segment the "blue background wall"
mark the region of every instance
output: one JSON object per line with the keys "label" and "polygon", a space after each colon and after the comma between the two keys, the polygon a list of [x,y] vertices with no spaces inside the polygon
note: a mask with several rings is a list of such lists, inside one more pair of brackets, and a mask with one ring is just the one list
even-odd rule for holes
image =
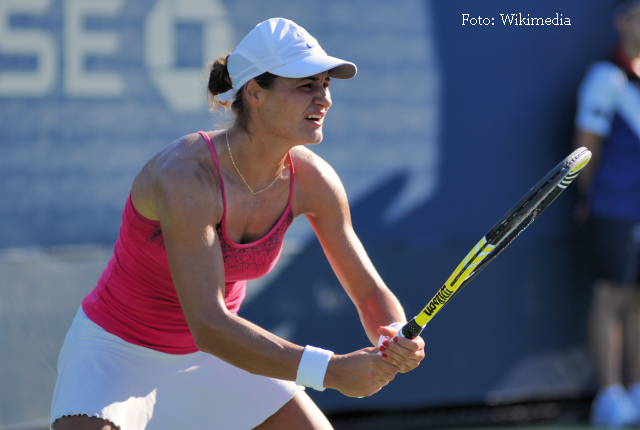
{"label": "blue background wall", "polygon": [[[0,0],[0,248],[87,243],[113,243],[132,178],[152,154],[181,135],[223,125],[226,118],[206,112],[202,90],[194,87],[201,66],[223,50],[231,48],[258,22],[274,16],[289,17],[310,31],[329,54],[356,62],[359,76],[348,82],[332,82],[334,104],[326,121],[324,142],[314,149],[337,169],[351,199],[354,227],[383,278],[400,299],[410,317],[419,311],[468,251],[511,205],[570,151],[576,89],[589,63],[607,56],[616,37],[610,19],[613,1],[396,1],[327,1],[319,5],[291,1],[147,0]],[[424,332],[428,355],[422,366],[369,399],[348,399],[335,392],[310,393],[324,410],[358,409],[582,395],[593,389],[584,336],[585,314],[591,292],[580,262],[580,230],[572,222],[573,193],[569,190],[435,319]],[[301,344],[312,344],[345,353],[368,345],[358,319],[304,220],[299,220],[286,239],[297,250],[242,308],[240,314]],[[502,25],[500,13],[549,18],[562,14],[572,25],[552,26]],[[462,25],[462,14],[492,18],[494,26]],[[27,79],[39,72],[23,89],[9,78]],[[19,9],[33,3],[33,11]]]}

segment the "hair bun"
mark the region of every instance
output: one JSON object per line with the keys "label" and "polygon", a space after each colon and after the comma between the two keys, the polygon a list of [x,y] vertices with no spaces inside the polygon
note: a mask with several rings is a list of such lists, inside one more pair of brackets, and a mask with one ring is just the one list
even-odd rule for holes
{"label": "hair bun", "polygon": [[224,93],[231,89],[232,89],[232,82],[227,67],[227,61],[230,54],[226,54],[221,56],[210,64],[210,70],[208,84],[209,105],[213,108],[217,105],[228,107],[231,102],[220,102],[214,100],[214,96]]}

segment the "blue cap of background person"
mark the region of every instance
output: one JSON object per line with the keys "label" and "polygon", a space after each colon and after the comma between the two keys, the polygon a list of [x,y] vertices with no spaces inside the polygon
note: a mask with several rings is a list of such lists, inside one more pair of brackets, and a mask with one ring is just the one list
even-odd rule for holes
{"label": "blue cap of background person", "polygon": [[637,5],[640,5],[640,0],[619,0],[616,5],[613,12],[613,16],[617,18],[618,17],[625,16],[631,12]]}
{"label": "blue cap of background person", "polygon": [[330,78],[347,79],[354,77],[358,71],[355,64],[336,58],[327,55],[317,42],[304,28],[289,20],[281,18],[272,18],[257,25],[240,43],[230,55],[227,61],[227,67],[233,88],[225,93],[218,95],[219,100],[224,102],[232,99],[237,91],[248,81],[266,72],[282,77],[293,78],[300,78],[317,74],[328,70]]}

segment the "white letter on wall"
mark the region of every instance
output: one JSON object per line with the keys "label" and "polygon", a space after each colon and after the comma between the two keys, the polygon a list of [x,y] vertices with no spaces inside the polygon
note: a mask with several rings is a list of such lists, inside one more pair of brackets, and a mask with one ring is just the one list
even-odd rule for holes
{"label": "white letter on wall", "polygon": [[33,71],[0,72],[0,96],[41,97],[51,92],[55,87],[57,76],[57,62],[58,52],[54,37],[45,31],[36,29],[11,29],[10,24],[10,16],[15,13],[42,14],[50,7],[52,0],[2,0],[0,4],[0,51],[5,54],[22,55],[35,55],[37,59],[37,69]]}
{"label": "white letter on wall", "polygon": [[89,55],[111,55],[116,54],[119,46],[119,37],[112,32],[100,31],[84,31],[84,22],[87,15],[115,16],[124,4],[124,0],[65,0],[64,7],[64,38],[65,56],[64,85],[65,93],[70,96],[99,97],[115,97],[123,95],[125,90],[125,83],[121,76],[114,72],[96,71],[87,71],[84,66],[85,58]]}
{"label": "white letter on wall", "polygon": [[179,22],[197,23],[203,25],[202,57],[206,63],[218,57],[226,49],[232,49],[232,27],[227,17],[224,5],[219,0],[157,0],[145,21],[145,63],[153,83],[167,105],[176,112],[197,112],[206,108],[204,88],[198,85],[198,77],[202,69],[196,68],[176,67],[177,54],[175,25]]}

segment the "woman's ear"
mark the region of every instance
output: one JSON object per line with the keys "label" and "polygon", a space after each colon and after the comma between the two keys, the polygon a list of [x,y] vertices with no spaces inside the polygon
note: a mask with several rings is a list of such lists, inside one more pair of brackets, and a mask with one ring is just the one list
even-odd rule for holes
{"label": "woman's ear", "polygon": [[254,106],[259,106],[264,100],[264,89],[258,85],[253,78],[243,86],[244,96],[245,100],[250,104]]}

